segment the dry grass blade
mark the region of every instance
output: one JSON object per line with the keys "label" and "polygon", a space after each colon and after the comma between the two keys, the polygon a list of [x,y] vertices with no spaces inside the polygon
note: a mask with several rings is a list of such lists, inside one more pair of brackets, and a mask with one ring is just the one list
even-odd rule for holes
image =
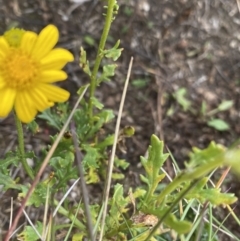
{"label": "dry grass blade", "polygon": [[80,102],[85,94],[86,90],[88,89],[88,85],[87,85],[77,101],[67,120],[56,139],[52,146],[43,162],[41,167],[34,180],[31,186],[26,195],[26,196],[22,202],[21,206],[19,209],[12,225],[8,231],[4,240],[4,241],[8,241],[10,238],[10,236],[13,231],[17,225],[27,201],[32,193],[33,193],[34,189],[39,181],[41,176],[43,173],[49,161],[58,145],[68,126]]}
{"label": "dry grass blade", "polygon": [[35,233],[36,233],[40,240],[43,241],[42,236],[41,235],[35,227],[30,218],[24,209],[23,212],[26,218],[33,229]]}
{"label": "dry grass blade", "polygon": [[131,72],[133,61],[133,57],[132,57],[129,64],[127,76],[125,83],[120,105],[119,110],[115,131],[114,141],[112,149],[111,156],[109,163],[107,181],[105,187],[103,201],[103,211],[101,225],[101,229],[100,234],[99,241],[102,241],[103,233],[104,231],[105,221],[107,213],[107,206],[109,197],[109,193],[111,184],[112,174],[114,160],[116,149],[119,131],[122,113],[126,95],[127,90]]}
{"label": "dry grass blade", "polygon": [[71,124],[72,137],[76,154],[76,158],[78,165],[77,164],[80,177],[81,190],[83,195],[84,209],[86,216],[88,231],[91,241],[94,241],[95,239],[93,232],[93,227],[90,209],[89,206],[89,198],[87,189],[84,177],[84,172],[82,164],[82,155],[79,149],[77,140],[76,129],[73,121]]}

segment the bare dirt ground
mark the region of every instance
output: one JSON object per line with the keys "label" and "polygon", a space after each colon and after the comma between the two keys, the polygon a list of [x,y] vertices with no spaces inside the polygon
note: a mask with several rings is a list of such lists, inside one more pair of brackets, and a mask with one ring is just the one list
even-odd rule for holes
{"label": "bare dirt ground", "polygon": [[[128,143],[128,150],[126,157],[131,164],[130,170],[134,170],[139,162],[139,155],[144,155],[148,146],[150,136],[154,133],[163,139],[177,161],[182,165],[193,145],[203,149],[213,140],[228,147],[239,138],[240,130],[239,122],[240,90],[240,15],[236,0],[214,0],[210,1],[182,0],[177,1],[169,0],[119,0],[120,9],[118,15],[113,23],[108,42],[106,47],[112,47],[117,40],[121,38],[121,45],[124,49],[121,58],[117,61],[118,67],[116,74],[111,83],[103,84],[96,94],[105,105],[117,111],[130,58],[134,56],[134,64],[122,121],[122,125],[134,125],[137,134]],[[78,65],[80,45],[84,47],[88,54],[90,61],[94,59],[104,20],[102,14],[103,1],[87,1],[79,4],[66,0],[0,0],[0,31],[1,35],[9,26],[15,26],[30,30],[38,31],[48,24],[53,23],[59,28],[61,35],[59,46],[67,48],[75,54],[75,62],[67,67],[70,79],[63,84],[72,94],[72,101],[76,98],[75,90],[89,80]],[[216,107],[224,100],[231,100],[235,103],[230,110],[215,115],[225,121],[231,126],[228,131],[218,131],[208,126],[201,116],[201,105],[205,100],[208,112]],[[0,123],[0,155],[2,156],[16,144],[16,133],[13,128],[14,120],[11,116]],[[33,148],[38,152],[49,140],[44,128],[36,137],[26,136],[27,148]],[[182,87],[187,90],[186,98],[191,102],[191,109],[185,112],[172,95]],[[239,196],[239,181],[234,177],[230,177],[228,187]],[[229,217],[229,228],[240,237],[239,226]],[[235,210],[239,217],[240,214],[239,201]]]}

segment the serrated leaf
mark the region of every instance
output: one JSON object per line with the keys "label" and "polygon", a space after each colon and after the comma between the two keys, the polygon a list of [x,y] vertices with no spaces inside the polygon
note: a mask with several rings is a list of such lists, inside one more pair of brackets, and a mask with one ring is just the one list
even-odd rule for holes
{"label": "serrated leaf", "polygon": [[89,174],[85,176],[86,182],[87,184],[94,183],[99,183],[100,179],[98,174],[96,170],[96,168],[89,167],[88,173]]}
{"label": "serrated leaf", "polygon": [[163,146],[164,146],[163,142],[159,140],[157,136],[153,135],[151,137],[151,144],[148,149],[148,158],[146,159],[145,157],[141,157],[141,162],[146,172],[146,177],[141,176],[141,179],[148,184],[148,192],[146,196],[146,202],[152,196],[155,190],[159,183],[165,176],[165,174],[159,174],[160,169],[163,165],[167,158],[168,158],[169,154],[164,154],[163,151]]}
{"label": "serrated leaf", "polygon": [[[47,192],[47,185],[43,184],[44,183],[39,183],[36,187],[34,191],[27,201],[26,206],[28,206],[35,205],[33,206],[38,207],[42,204],[44,204],[46,198]],[[21,188],[22,192],[18,194],[18,198],[21,199],[25,198],[26,195],[30,187],[31,186],[27,186],[21,185]]]}
{"label": "serrated leaf", "polygon": [[52,114],[50,109],[46,109],[46,110],[42,112],[39,115],[38,113],[38,118],[42,119],[47,121],[50,126],[54,127],[58,130],[62,129],[61,128],[61,124],[59,120],[59,119],[54,118],[54,115]]}
{"label": "serrated leaf", "polygon": [[112,230],[119,226],[122,219],[122,214],[126,212],[128,210],[126,207],[128,204],[128,200],[124,198],[123,193],[123,186],[120,184],[116,184],[114,187],[114,193],[112,198],[109,203],[110,205],[110,210],[106,220],[106,226],[111,230]]}
{"label": "serrated leaf", "polygon": [[111,77],[115,75],[115,70],[117,66],[116,64],[109,64],[111,65],[107,65],[103,66],[103,72],[101,76],[98,80],[98,84],[99,84],[103,81],[110,81],[112,80],[108,77]]}
{"label": "serrated leaf", "polygon": [[215,119],[211,120],[207,122],[208,126],[212,127],[217,130],[220,131],[225,131],[230,129],[229,124],[224,121],[220,119]]}
{"label": "serrated leaf", "polygon": [[190,170],[191,169],[201,164],[208,163],[215,159],[215,158],[219,156],[219,157],[224,153],[226,148],[222,145],[220,144],[216,144],[213,140],[206,149],[201,149],[194,147],[193,146],[192,151],[189,155],[190,159],[189,162],[185,162],[186,168],[187,166]]}
{"label": "serrated leaf", "polygon": [[5,190],[12,189],[16,189],[21,190],[21,185],[19,185],[8,175],[4,175],[4,174],[0,172],[0,185],[3,185],[4,189]]}
{"label": "serrated leaf", "polygon": [[115,156],[114,163],[116,167],[119,167],[123,169],[123,170],[127,169],[127,168],[130,164],[124,159],[119,159],[116,157]]}
{"label": "serrated leaf", "polygon": [[11,166],[16,166],[18,165],[20,160],[19,158],[19,154],[16,152],[9,152],[7,153],[5,158],[0,160],[0,173],[4,174],[8,174],[9,172],[8,167]]}
{"label": "serrated leaf", "polygon": [[97,167],[99,166],[97,162],[99,157],[99,154],[96,148],[94,147],[89,146],[91,145],[83,145],[82,147],[86,153],[83,159],[83,163],[89,167],[95,168],[99,168]]}
{"label": "serrated leaf", "polygon": [[114,62],[115,61],[121,56],[121,51],[122,53],[123,48],[118,48],[120,43],[120,40],[118,40],[114,47],[112,49],[106,50],[104,52],[105,57],[108,58],[112,58]]}
{"label": "serrated leaf", "polygon": [[128,205],[128,201],[124,198],[123,193],[123,186],[120,184],[116,184],[114,188],[114,194],[112,200],[112,204],[111,211],[116,213],[123,213],[127,210],[126,209],[125,207]]}
{"label": "serrated leaf", "polygon": [[208,201],[213,205],[217,205],[215,206],[222,205],[228,205],[232,204],[237,201],[237,198],[231,193],[222,193],[221,194],[220,189],[213,188],[215,189],[205,188],[204,190],[204,187],[206,184],[208,180],[209,179],[205,177],[192,189],[189,192],[185,197],[188,199],[196,199],[202,203],[204,203],[207,201]]}
{"label": "serrated leaf", "polygon": [[[29,226],[25,226],[24,231],[17,235],[17,239],[20,241],[36,241],[40,239],[40,238],[37,234],[35,230],[34,231],[33,227]],[[37,221],[37,225],[36,223],[35,227],[38,232],[38,234],[40,234],[41,235],[43,230],[43,226],[41,222]]]}
{"label": "serrated leaf", "polygon": [[94,134],[95,133],[99,131],[105,123],[107,123],[112,119],[114,118],[114,115],[112,110],[107,110],[105,109],[103,110],[99,113],[93,117],[94,121],[94,124],[89,131],[86,136],[88,139],[88,137],[92,137]]}
{"label": "serrated leaf", "polygon": [[233,105],[233,101],[231,100],[227,100],[223,101],[218,107],[219,112],[220,111],[224,111],[230,109]]}

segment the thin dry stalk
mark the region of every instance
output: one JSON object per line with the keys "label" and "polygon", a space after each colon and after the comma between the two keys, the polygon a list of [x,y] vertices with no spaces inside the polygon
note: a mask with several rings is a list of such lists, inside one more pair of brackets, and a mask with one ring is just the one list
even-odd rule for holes
{"label": "thin dry stalk", "polygon": [[79,149],[76,132],[76,129],[73,121],[71,124],[72,137],[76,154],[76,158],[78,166],[78,170],[80,177],[80,184],[83,197],[84,209],[86,216],[88,231],[89,236],[91,241],[94,241],[95,239],[93,231],[93,226],[90,209],[89,206],[89,198],[87,189],[84,176],[84,172],[82,164],[82,154]]}
{"label": "thin dry stalk", "polygon": [[114,160],[115,156],[116,149],[118,138],[119,131],[122,114],[124,104],[127,90],[131,72],[133,60],[133,58],[132,56],[129,64],[127,76],[124,87],[123,91],[120,105],[119,110],[117,121],[115,129],[114,141],[113,145],[110,159],[108,168],[108,172],[107,181],[105,187],[103,201],[103,212],[102,217],[100,234],[99,241],[102,241],[105,224],[105,218],[106,220],[108,202],[110,189],[112,177],[112,173]]}

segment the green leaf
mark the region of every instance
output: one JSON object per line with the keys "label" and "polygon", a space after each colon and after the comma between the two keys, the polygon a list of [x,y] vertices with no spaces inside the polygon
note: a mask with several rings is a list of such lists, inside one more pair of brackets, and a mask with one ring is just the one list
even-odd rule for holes
{"label": "green leaf", "polygon": [[134,87],[138,88],[142,88],[147,86],[148,82],[148,79],[133,79],[135,80],[131,81],[131,83]]}
{"label": "green leaf", "polygon": [[82,145],[82,147],[86,153],[83,159],[83,162],[85,166],[87,165],[88,167],[97,168],[99,167],[97,166],[99,166],[97,162],[99,157],[99,154],[96,148],[89,145]]}
{"label": "green leaf", "polygon": [[114,194],[112,199],[112,203],[110,211],[112,215],[118,214],[119,215],[125,212],[126,212],[126,206],[128,205],[128,201],[124,198],[123,193],[123,186],[120,184],[116,184],[114,188]]}
{"label": "green leaf", "polygon": [[91,97],[92,104],[97,108],[101,110],[104,106],[96,97]]}
{"label": "green leaf", "polygon": [[192,226],[193,225],[189,222],[184,220],[182,221],[176,218],[177,217],[173,214],[169,214],[164,221],[164,224],[168,226],[172,229],[176,231],[179,234],[183,234],[187,233],[191,230]]}
{"label": "green leaf", "polygon": [[55,118],[54,114],[52,113],[50,109],[46,109],[46,110],[42,112],[39,115],[38,113],[38,118],[45,120],[46,120],[49,125],[57,129],[58,130],[62,129],[61,128],[61,123],[59,119],[60,118]]}
{"label": "green leaf", "polygon": [[84,38],[84,42],[91,46],[94,46],[95,44],[95,40],[96,39],[92,38],[93,37],[89,35],[85,35]]}
{"label": "green leaf", "polygon": [[211,120],[207,122],[208,126],[212,127],[219,131],[225,131],[230,129],[229,124],[224,121],[220,119],[214,119],[212,120]]}
{"label": "green leaf", "polygon": [[123,186],[119,184],[116,184],[114,187],[114,192],[113,197],[109,202],[110,207],[109,214],[106,219],[106,223],[107,229],[111,231],[118,228],[120,225],[121,220],[122,222],[123,216],[123,212],[124,214],[127,210],[128,200],[124,198],[123,193]]}
{"label": "green leaf", "polygon": [[189,155],[190,159],[189,162],[185,162],[186,167],[189,169],[191,169],[199,165],[210,162],[216,158],[221,157],[222,154],[224,154],[226,148],[222,145],[220,144],[216,144],[216,143],[212,141],[207,148],[206,148],[202,150],[198,148],[194,147],[193,148],[192,152]]}
{"label": "green leaf", "polygon": [[[33,228],[32,226],[25,226],[24,231],[17,235],[17,239],[19,240],[26,241],[36,241],[40,239],[40,238],[36,233],[36,232]],[[37,221],[37,224],[35,226],[36,229],[40,235],[42,234],[43,230],[43,226],[41,222]]]}
{"label": "green leaf", "polygon": [[233,105],[233,101],[231,100],[227,100],[223,101],[218,107],[219,112],[220,111],[224,111],[230,109]]}
{"label": "green leaf", "polygon": [[184,111],[186,111],[190,109],[191,105],[191,103],[185,96],[187,92],[186,88],[179,88],[174,94],[173,96],[182,107]]}
{"label": "green leaf", "polygon": [[36,121],[34,119],[33,121],[27,124],[27,128],[34,134],[38,133],[39,131],[39,127]]}
{"label": "green leaf", "polygon": [[208,180],[208,178],[203,178],[198,185],[197,185],[192,189],[190,191],[184,198],[191,199],[193,198],[196,199],[202,203],[204,203],[207,201],[208,201],[213,205],[228,205],[232,204],[237,201],[237,198],[231,193],[220,193],[220,189],[213,188],[215,189],[210,189],[208,188],[204,189],[204,187]]}
{"label": "green leaf", "polygon": [[159,183],[165,176],[165,174],[159,174],[160,169],[163,165],[167,158],[168,158],[169,154],[164,154],[163,151],[164,143],[158,139],[157,136],[153,135],[151,137],[151,144],[148,149],[148,158],[146,159],[145,157],[141,157],[141,162],[146,172],[146,177],[141,176],[141,179],[148,184],[148,192],[146,196],[146,201],[148,201],[152,196],[155,190]]}
{"label": "green leaf", "polygon": [[79,64],[80,66],[83,70],[88,76],[91,76],[91,73],[89,65],[89,61],[87,59],[87,55],[85,50],[81,47],[80,50],[80,55]]}
{"label": "green leaf", "polygon": [[4,175],[4,174],[0,172],[0,185],[3,185],[4,186],[4,190],[12,189],[16,189],[20,190],[21,189],[21,185],[19,185],[8,175]]}
{"label": "green leaf", "polygon": [[97,145],[95,147],[98,149],[104,149],[109,146],[112,146],[114,141],[114,135],[110,135],[108,136],[101,142],[97,143]]}
{"label": "green leaf", "polygon": [[74,120],[77,124],[76,129],[77,127],[77,134],[80,142],[86,142],[88,132],[91,130],[90,119],[88,114],[86,114],[87,112],[87,107],[83,106],[85,107],[81,109],[77,109],[74,116]]}
{"label": "green leaf", "polygon": [[129,164],[125,159],[119,159],[116,157],[115,156],[114,163],[116,166],[117,167],[119,167],[123,169],[123,170],[128,169],[126,168],[130,165]]}
{"label": "green leaf", "polygon": [[[47,185],[43,183],[39,183],[34,190],[34,191],[27,201],[27,204],[25,205],[29,206],[34,205],[35,207],[39,207],[41,205],[45,203],[47,192]],[[20,199],[25,198],[28,191],[30,187],[30,185],[27,186],[21,185],[21,190],[22,192],[18,194],[18,198]]]}
{"label": "green leaf", "polygon": [[114,118],[114,115],[112,110],[108,110],[104,109],[104,110],[100,112],[92,118],[94,118],[94,125],[92,125],[89,131],[86,136],[84,137],[89,138],[93,137],[94,134],[100,130],[105,123],[107,123]]}
{"label": "green leaf", "polygon": [[115,180],[121,180],[125,178],[125,175],[121,173],[113,173],[112,175],[112,179]]}
{"label": "green leaf", "polygon": [[87,184],[94,183],[99,183],[100,181],[99,175],[98,174],[96,168],[90,167],[89,166],[88,175],[85,176],[86,182]]}
{"label": "green leaf", "polygon": [[108,58],[112,58],[114,62],[115,61],[121,56],[121,51],[122,53],[123,48],[118,48],[120,44],[120,40],[118,40],[114,47],[112,49],[106,50],[104,52],[105,57]]}
{"label": "green leaf", "polygon": [[58,103],[56,106],[56,108],[47,109],[39,114],[38,117],[38,118],[46,120],[49,125],[57,129],[57,130],[61,130],[61,129],[63,125],[66,121],[69,115],[68,110],[69,107],[67,102],[65,103]]}
{"label": "green leaf", "polygon": [[103,81],[110,81],[112,80],[108,77],[111,77],[115,75],[115,70],[117,66],[116,64],[109,64],[111,65],[107,65],[103,66],[103,72],[99,79],[98,80],[98,84],[99,84]]}
{"label": "green leaf", "polygon": [[9,166],[18,166],[18,165],[20,161],[19,154],[16,152],[9,152],[7,153],[5,158],[0,160],[0,173],[5,174],[9,174]]}

